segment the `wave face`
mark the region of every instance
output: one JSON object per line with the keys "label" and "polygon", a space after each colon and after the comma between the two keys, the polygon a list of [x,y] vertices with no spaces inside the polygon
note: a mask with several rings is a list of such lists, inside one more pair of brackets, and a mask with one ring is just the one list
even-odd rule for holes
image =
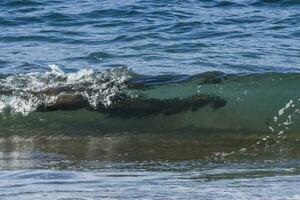
{"label": "wave face", "polygon": [[300,74],[291,74],[272,73],[240,75],[234,74],[225,74],[221,72],[208,72],[192,76],[182,75],[172,75],[150,76],[136,74],[125,68],[95,72],[91,70],[82,70],[75,73],[64,73],[58,68],[53,66],[51,71],[47,73],[34,73],[15,75],[5,75],[0,79],[1,89],[1,125],[0,132],[4,134],[11,132],[44,133],[68,133],[79,134],[84,133],[95,134],[118,133],[131,132],[135,133],[150,132],[156,133],[165,132],[228,133],[275,133],[291,132],[295,133],[300,130],[300,125],[294,122],[299,119],[300,103],[298,91],[300,84]]}

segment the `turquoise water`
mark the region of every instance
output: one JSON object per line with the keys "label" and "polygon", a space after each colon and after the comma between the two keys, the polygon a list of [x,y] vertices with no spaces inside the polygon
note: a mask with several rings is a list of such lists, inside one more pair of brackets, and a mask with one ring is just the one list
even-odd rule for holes
{"label": "turquoise water", "polygon": [[299,40],[300,2],[296,0],[173,1],[139,0],[118,1],[74,0],[70,1],[52,0],[1,0],[0,5],[0,200],[32,199],[203,199],[207,200],[220,199],[300,199],[300,149],[299,143],[300,95],[298,91],[300,84],[300,45]]}

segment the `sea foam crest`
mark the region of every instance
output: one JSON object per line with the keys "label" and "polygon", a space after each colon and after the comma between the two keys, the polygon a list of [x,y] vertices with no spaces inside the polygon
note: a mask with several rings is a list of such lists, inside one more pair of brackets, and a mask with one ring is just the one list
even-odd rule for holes
{"label": "sea foam crest", "polygon": [[26,115],[35,110],[40,106],[55,103],[60,94],[70,93],[83,96],[88,101],[91,106],[95,108],[100,104],[107,106],[111,104],[114,97],[126,89],[126,85],[125,83],[129,77],[128,69],[126,68],[108,69],[101,72],[96,72],[90,69],[83,69],[77,72],[71,73],[66,73],[56,65],[50,65],[50,71],[43,73],[39,72],[22,74],[11,75],[4,78],[0,79],[0,113],[7,109],[12,113],[19,113]]}

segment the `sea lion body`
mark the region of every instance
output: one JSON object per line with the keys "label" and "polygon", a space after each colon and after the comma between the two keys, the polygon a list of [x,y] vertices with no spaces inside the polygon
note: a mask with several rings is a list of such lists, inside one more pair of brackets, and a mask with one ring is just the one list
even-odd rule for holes
{"label": "sea lion body", "polygon": [[124,117],[143,116],[158,114],[170,115],[182,112],[189,110],[196,111],[200,108],[207,106],[211,106],[213,109],[217,109],[226,106],[226,102],[223,98],[199,94],[182,99],[177,98],[169,99],[160,99],[137,97],[133,98],[125,95],[122,95],[115,99],[111,105],[107,106],[102,103],[98,103],[97,107],[92,107],[89,103],[87,99],[80,95],[74,94],[62,94],[57,97],[55,102],[48,104],[42,105],[38,107],[37,111],[43,112],[47,111],[64,110],[73,110],[83,108],[93,111],[112,115],[116,115]]}

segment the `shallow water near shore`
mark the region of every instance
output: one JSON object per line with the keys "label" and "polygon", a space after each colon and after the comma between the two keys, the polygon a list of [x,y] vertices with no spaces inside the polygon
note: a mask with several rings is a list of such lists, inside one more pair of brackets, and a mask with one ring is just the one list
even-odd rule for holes
{"label": "shallow water near shore", "polygon": [[262,146],[242,152],[237,152],[242,148],[247,148],[259,140],[251,138],[231,138],[199,137],[191,135],[145,135],[128,135],[93,137],[66,137],[62,136],[52,137],[43,137],[39,136],[23,137],[19,136],[1,137],[0,141],[1,145],[0,163],[1,169],[0,178],[0,195],[1,199],[112,199],[158,199],[165,198],[170,199],[174,198],[179,199],[193,198],[210,199],[230,199],[234,198],[251,199],[271,198],[276,199],[299,199],[299,183],[300,179],[299,156],[299,143],[295,138],[286,140],[276,146],[266,148]]}

